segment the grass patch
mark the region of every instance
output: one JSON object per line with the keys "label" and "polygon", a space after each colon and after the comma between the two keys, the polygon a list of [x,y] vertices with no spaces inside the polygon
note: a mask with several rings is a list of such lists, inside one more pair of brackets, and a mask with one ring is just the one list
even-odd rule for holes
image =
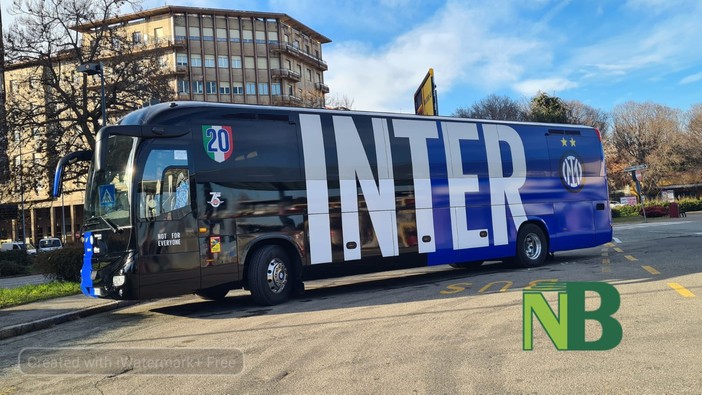
{"label": "grass patch", "polygon": [[33,285],[27,285],[10,289],[0,289],[0,308],[4,308],[38,301],[80,293],[80,288],[79,283],[54,281],[49,283]]}

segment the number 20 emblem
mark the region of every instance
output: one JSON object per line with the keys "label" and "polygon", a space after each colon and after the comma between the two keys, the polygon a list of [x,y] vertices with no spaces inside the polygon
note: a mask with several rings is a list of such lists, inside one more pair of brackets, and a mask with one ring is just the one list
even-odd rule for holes
{"label": "number 20 emblem", "polygon": [[203,125],[202,128],[204,149],[210,158],[219,163],[220,163],[230,158],[233,151],[233,135],[231,126],[211,125]]}

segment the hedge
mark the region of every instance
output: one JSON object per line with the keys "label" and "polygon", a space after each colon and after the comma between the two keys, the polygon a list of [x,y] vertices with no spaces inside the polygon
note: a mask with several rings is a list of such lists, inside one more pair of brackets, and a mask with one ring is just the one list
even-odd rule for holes
{"label": "hedge", "polygon": [[47,276],[52,279],[62,281],[79,282],[83,259],[83,249],[78,247],[67,247],[62,249],[38,254],[34,263],[35,270]]}
{"label": "hedge", "polygon": [[[651,212],[651,216],[660,216],[667,215],[670,202],[657,200],[647,200],[644,205],[646,209],[647,217]],[[642,215],[640,203],[634,206],[623,206],[612,208],[612,217],[629,217]],[[678,203],[680,212],[698,211],[702,211],[702,199],[685,198],[675,201]]]}

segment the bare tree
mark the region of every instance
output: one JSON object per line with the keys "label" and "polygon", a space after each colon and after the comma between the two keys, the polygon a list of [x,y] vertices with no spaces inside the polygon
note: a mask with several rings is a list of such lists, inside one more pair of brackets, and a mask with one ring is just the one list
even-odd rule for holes
{"label": "bare tree", "polygon": [[453,116],[465,118],[486,119],[495,120],[518,121],[524,121],[528,118],[525,106],[514,100],[506,96],[500,96],[492,94],[468,107],[459,108],[454,112]]}
{"label": "bare tree", "polygon": [[331,96],[327,96],[325,106],[328,108],[349,110],[353,109],[354,105],[354,99],[350,98],[346,95],[340,96],[336,94]]}
{"label": "bare tree", "polygon": [[650,102],[640,103],[628,102],[613,108],[613,121],[612,144],[619,161],[629,165],[642,164],[647,164],[648,168],[645,173],[644,192],[648,194],[657,192],[658,185],[662,180],[672,177],[684,167],[685,160],[682,145],[681,122],[681,115],[679,111],[662,105]]}
{"label": "bare tree", "polygon": [[[8,150],[15,152],[21,146],[31,149],[38,158],[23,179],[25,188],[51,187],[53,169],[58,158],[68,152],[94,147],[96,131],[102,126],[100,75],[89,76],[75,71],[79,64],[102,62],[105,81],[105,104],[109,118],[114,119],[151,101],[167,101],[173,97],[173,88],[169,86],[170,77],[160,61],[168,42],[154,42],[147,44],[128,36],[123,25],[114,23],[119,14],[128,8],[138,9],[140,0],[15,0],[10,11],[18,16],[6,35],[7,68],[13,75],[11,83],[18,87],[7,100],[7,114],[10,140]],[[66,174],[66,179],[80,181],[85,168]],[[32,145],[28,141],[29,134],[35,139]]]}
{"label": "bare tree", "polygon": [[564,103],[568,110],[568,123],[590,126],[598,129],[603,136],[607,135],[609,128],[609,120],[610,116],[607,112],[600,109],[596,109],[577,100],[570,101],[565,101]]}

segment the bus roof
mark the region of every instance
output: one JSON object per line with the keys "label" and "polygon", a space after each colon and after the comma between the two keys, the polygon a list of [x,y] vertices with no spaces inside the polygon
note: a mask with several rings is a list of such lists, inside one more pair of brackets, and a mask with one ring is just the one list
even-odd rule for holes
{"label": "bus roof", "polygon": [[508,121],[437,116],[429,116],[399,113],[363,111],[336,110],[294,107],[285,107],[243,104],[236,104],[190,101],[175,101],[167,103],[158,104],[137,110],[127,115],[119,121],[120,125],[171,124],[179,124],[190,116],[201,116],[206,117],[208,113],[214,110],[232,110],[238,113],[262,112],[267,113],[275,112],[294,113],[309,113],[347,115],[362,115],[382,117],[408,119],[446,121],[446,120],[501,124],[541,126],[552,128],[596,129],[591,126],[575,124],[542,123],[532,122]]}

